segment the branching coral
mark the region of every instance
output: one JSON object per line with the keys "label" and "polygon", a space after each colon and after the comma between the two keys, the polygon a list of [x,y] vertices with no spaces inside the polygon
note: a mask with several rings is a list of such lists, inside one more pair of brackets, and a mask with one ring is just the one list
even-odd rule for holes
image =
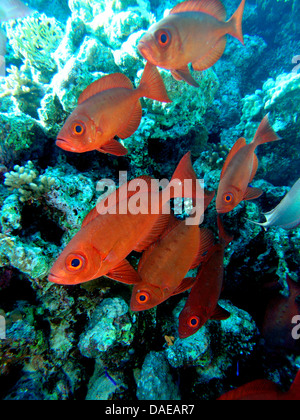
{"label": "branching coral", "polygon": [[11,171],[5,174],[5,184],[9,190],[17,190],[19,195],[19,200],[22,202],[33,200],[38,200],[45,194],[53,187],[55,183],[55,179],[45,176],[40,176],[38,172],[31,161],[28,161],[25,166],[14,165],[14,171]]}
{"label": "branching coral", "polygon": [[49,18],[44,14],[40,14],[36,13],[26,18],[7,22],[6,27],[8,38],[16,56],[28,61],[30,65],[40,72],[38,74],[41,81],[46,82],[50,75],[56,69],[56,65],[51,55],[56,49],[63,36],[63,31],[61,25],[53,18]]}

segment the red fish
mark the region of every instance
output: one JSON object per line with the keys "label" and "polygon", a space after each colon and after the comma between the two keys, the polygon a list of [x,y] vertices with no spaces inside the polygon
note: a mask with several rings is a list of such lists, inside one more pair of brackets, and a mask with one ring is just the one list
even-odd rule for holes
{"label": "red fish", "polygon": [[224,249],[232,239],[225,232],[218,217],[218,223],[219,227],[221,242],[213,246],[208,255],[206,260],[201,265],[198,271],[195,282],[191,290],[185,305],[179,316],[179,327],[178,329],[180,338],[186,338],[197,332],[209,319],[222,320],[227,319],[231,314],[217,304],[222,290],[223,282],[223,269]]}
{"label": "red fish", "polygon": [[141,39],[138,45],[138,49],[143,57],[149,62],[157,66],[170,70],[174,78],[178,80],[184,80],[191,85],[198,87],[198,83],[194,80],[187,65],[191,63],[194,70],[202,71],[212,66],[222,55],[226,45],[226,35],[229,34],[235,37],[243,44],[242,23],[242,19],[245,1],[243,0],[234,15],[227,22],[225,8],[219,0],[190,0],[176,5],[171,11],[169,15],[151,26],[147,32]]}
{"label": "red fish", "polygon": [[257,146],[265,143],[280,140],[270,125],[267,114],[260,124],[251,143],[247,144],[244,138],[239,138],[232,148],[223,166],[216,199],[216,207],[218,213],[227,213],[237,206],[243,200],[250,200],[259,197],[263,192],[261,189],[249,187],[248,185],[253,179],[256,173],[258,166],[258,160],[254,152]]}
{"label": "red fish", "polygon": [[127,154],[127,149],[113,137],[117,136],[124,139],[132,135],[138,129],[142,115],[142,108],[139,98],[145,97],[164,102],[171,102],[168,96],[162,79],[155,66],[147,64],[139,85],[137,89],[133,89],[132,84],[128,77],[121,73],[117,73],[105,76],[91,84],[83,91],[78,100],[78,105],[67,119],[63,127],[57,137],[56,145],[67,151],[81,153],[93,150],[97,150],[103,153],[108,153],[119,156]]}
{"label": "red fish", "polygon": [[[131,310],[138,311],[149,309],[159,304],[167,299],[171,296],[182,292],[191,287],[195,280],[194,278],[184,278],[188,271],[197,266],[203,257],[203,255],[213,244],[213,235],[211,231],[207,229],[199,229],[199,224],[189,225],[184,221],[180,221],[176,219],[171,222],[171,227],[165,231],[161,238],[144,252],[138,266],[138,273],[142,281],[135,285],[132,292],[131,303]],[[212,193],[206,201],[206,206],[213,197]]]}
{"label": "red fish", "polygon": [[268,303],[265,313],[263,323],[262,322],[261,334],[265,341],[265,347],[271,350],[277,349],[281,349],[285,351],[288,349],[299,354],[300,348],[300,340],[296,340],[293,338],[292,331],[295,326],[292,321],[295,316],[300,315],[300,304],[297,300],[297,297],[300,296],[300,285],[294,281],[287,275],[286,277],[289,293],[287,297],[279,293],[272,297]]}
{"label": "red fish", "polygon": [[286,400],[300,400],[300,371],[298,371],[295,379],[290,388],[287,392],[282,392],[280,388],[276,384],[269,380],[263,379],[256,380],[242,386],[234,390],[228,392],[217,399],[220,400],[279,400],[277,401]]}
{"label": "red fish", "polygon": [[[86,282],[104,275],[111,278],[124,283],[134,284],[140,281],[140,277],[125,258],[133,250],[140,252],[147,248],[152,242],[156,241],[165,229],[169,221],[170,214],[164,214],[166,202],[171,198],[182,196],[175,188],[169,187],[162,191],[158,189],[151,190],[152,186],[150,182],[142,183],[139,177],[137,184],[145,185],[145,190],[138,193],[128,191],[128,196],[125,200],[118,194],[116,204],[111,204],[110,212],[99,214],[95,208],[88,214],[84,221],[81,229],[72,239],[65,248],[51,269],[49,280],[59,284],[72,285]],[[190,153],[187,153],[180,162],[173,176],[173,185],[180,185],[186,179],[192,179],[197,182],[190,158]],[[135,200],[136,196],[146,208],[142,208],[138,214],[128,210],[125,214],[120,209],[120,202],[127,204],[129,210],[131,197]],[[157,203],[157,208],[151,209],[152,202]],[[163,193],[169,188],[169,194]],[[144,177],[143,181],[148,178]]]}

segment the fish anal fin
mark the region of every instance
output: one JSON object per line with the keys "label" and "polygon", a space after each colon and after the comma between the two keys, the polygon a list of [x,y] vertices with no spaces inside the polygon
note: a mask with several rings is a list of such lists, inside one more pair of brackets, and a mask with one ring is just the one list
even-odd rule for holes
{"label": "fish anal fin", "polygon": [[186,277],[188,278],[184,278],[183,280],[177,288],[173,291],[172,296],[175,295],[182,293],[191,288],[194,284],[196,280],[196,278],[190,277]]}
{"label": "fish anal fin", "polygon": [[114,88],[120,87],[129,89],[133,89],[133,86],[129,78],[125,75],[121,73],[113,73],[115,74],[106,75],[90,84],[81,94],[78,100],[78,104],[80,104],[91,97],[101,92]]}
{"label": "fish anal fin", "polygon": [[255,199],[259,197],[263,194],[263,191],[261,189],[253,187],[248,187],[245,194],[243,198],[243,200],[250,200]]}
{"label": "fish anal fin", "polygon": [[226,11],[224,5],[218,0],[187,0],[177,5],[171,10],[170,14],[186,12],[191,11],[196,12],[200,12],[208,14],[220,20],[224,21],[226,17]]}
{"label": "fish anal fin", "polygon": [[211,67],[220,59],[224,52],[226,45],[227,40],[226,36],[223,36],[208,53],[195,62],[192,63],[193,69],[199,71],[203,71]]}
{"label": "fish anal fin", "polygon": [[171,73],[175,80],[183,80],[189,84],[190,85],[195,87],[199,87],[199,85],[192,76],[188,67],[189,66],[184,67],[186,68],[180,69],[171,70]]}
{"label": "fish anal fin", "polygon": [[123,130],[117,133],[117,136],[123,139],[130,137],[138,128],[139,127],[142,115],[142,108],[139,100],[138,100],[135,107],[134,108],[129,120]]}
{"label": "fish anal fin", "polygon": [[210,319],[215,320],[225,320],[229,318],[231,314],[226,310],[219,305],[217,303],[217,305]]}
{"label": "fish anal fin", "polygon": [[246,145],[246,141],[245,138],[239,138],[233,146],[230,151],[226,159],[222,169],[221,175],[221,179],[222,179],[227,169],[229,164],[231,161],[233,157],[240,149]]}
{"label": "fish anal fin", "polygon": [[129,152],[128,151],[121,143],[114,139],[111,139],[111,140],[102,146],[97,150],[103,153],[108,153],[117,156],[123,156],[127,154]]}
{"label": "fish anal fin", "polygon": [[104,275],[112,279],[122,283],[129,284],[135,284],[140,283],[141,279],[136,270],[135,270],[126,259],[122,261],[122,262],[107,273]]}
{"label": "fish anal fin", "polygon": [[206,228],[200,228],[199,231],[200,239],[200,243],[198,251],[196,256],[190,268],[191,269],[193,269],[197,267],[206,257],[206,255],[210,248],[213,246],[214,242],[214,236],[211,230],[210,230]]}

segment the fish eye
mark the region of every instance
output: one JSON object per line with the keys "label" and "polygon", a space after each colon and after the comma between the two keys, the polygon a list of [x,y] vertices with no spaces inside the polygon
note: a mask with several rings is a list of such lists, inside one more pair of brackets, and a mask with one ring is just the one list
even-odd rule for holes
{"label": "fish eye", "polygon": [[187,322],[189,327],[195,328],[199,326],[200,320],[201,319],[197,316],[191,316],[188,320]]}
{"label": "fish eye", "polygon": [[171,39],[171,35],[170,35],[169,31],[165,30],[158,30],[156,34],[156,38],[160,46],[164,46],[162,47],[169,45]]}
{"label": "fish eye", "polygon": [[136,296],[136,301],[141,304],[143,304],[147,302],[150,298],[150,297],[149,293],[148,293],[144,291],[140,292],[138,292]]}
{"label": "fish eye", "polygon": [[233,197],[234,198],[232,193],[225,193],[223,196],[223,201],[224,199],[225,203],[231,203],[233,201]]}
{"label": "fish eye", "polygon": [[74,135],[78,135],[78,136],[82,135],[85,131],[85,127],[84,123],[80,122],[77,122],[73,123],[72,127],[72,131]]}
{"label": "fish eye", "polygon": [[76,254],[69,254],[66,260],[66,268],[70,271],[74,271],[72,272],[78,271],[83,267],[85,263],[85,259],[83,256]]}

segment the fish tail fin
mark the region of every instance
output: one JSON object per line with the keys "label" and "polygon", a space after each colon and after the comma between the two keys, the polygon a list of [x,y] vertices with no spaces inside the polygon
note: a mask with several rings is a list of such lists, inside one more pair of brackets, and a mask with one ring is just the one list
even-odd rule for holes
{"label": "fish tail fin", "polygon": [[231,18],[227,21],[230,25],[230,29],[228,33],[239,40],[244,46],[244,42],[242,30],[242,21],[245,3],[245,0],[242,0],[238,8]]}
{"label": "fish tail fin", "polygon": [[[192,165],[191,158],[191,153],[189,150],[183,157],[180,161],[172,177],[168,189],[169,187],[170,198],[191,198],[195,201],[196,200],[203,200],[203,206],[205,205],[204,201],[206,198],[205,194],[204,189],[200,184]],[[212,199],[214,194],[210,193]],[[210,199],[207,203],[209,204]]]}
{"label": "fish tail fin", "polygon": [[276,141],[280,140],[281,139],[275,132],[271,126],[269,120],[269,114],[267,114],[263,119],[260,124],[258,128],[252,141],[256,146],[262,144],[269,142]]}
{"label": "fish tail fin", "polygon": [[141,97],[145,97],[162,102],[173,102],[169,98],[162,78],[159,72],[155,66],[147,62],[141,79],[139,87],[137,89],[139,92]]}

